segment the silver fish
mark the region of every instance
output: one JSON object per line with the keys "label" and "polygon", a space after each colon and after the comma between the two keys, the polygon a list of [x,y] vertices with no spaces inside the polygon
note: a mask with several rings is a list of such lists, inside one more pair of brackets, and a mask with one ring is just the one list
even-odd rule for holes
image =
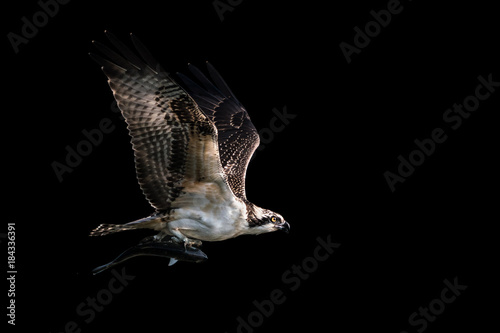
{"label": "silver fish", "polygon": [[153,256],[170,258],[169,267],[178,261],[183,261],[199,263],[207,260],[208,258],[206,254],[198,248],[184,245],[169,240],[167,241],[159,241],[154,238],[154,235],[143,239],[139,244],[126,250],[113,260],[107,264],[99,266],[93,269],[92,272],[95,275],[123,262],[131,258],[139,256]]}

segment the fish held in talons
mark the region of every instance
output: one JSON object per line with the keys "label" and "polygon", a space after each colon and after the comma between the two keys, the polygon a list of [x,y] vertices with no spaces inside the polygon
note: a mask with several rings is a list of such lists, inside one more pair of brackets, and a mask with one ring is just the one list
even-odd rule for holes
{"label": "fish held in talons", "polygon": [[130,248],[125,251],[109,263],[96,267],[91,271],[95,275],[119,264],[131,258],[139,256],[152,256],[170,258],[169,267],[178,261],[182,261],[199,263],[207,260],[208,258],[206,254],[198,248],[190,246],[186,246],[181,243],[177,243],[171,240],[163,240],[159,241],[152,236],[144,239],[137,245]]}

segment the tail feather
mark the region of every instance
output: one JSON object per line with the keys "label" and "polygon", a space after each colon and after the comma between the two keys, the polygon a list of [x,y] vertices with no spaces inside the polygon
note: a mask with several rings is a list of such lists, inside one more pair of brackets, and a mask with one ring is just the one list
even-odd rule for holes
{"label": "tail feather", "polygon": [[134,229],[134,227],[128,226],[126,225],[128,224],[101,224],[96,228],[91,231],[90,236],[104,236],[109,234],[118,232],[128,230]]}
{"label": "tail feather", "polygon": [[161,225],[162,221],[161,216],[154,215],[142,219],[124,224],[101,224],[96,228],[91,231],[90,236],[103,236],[114,233],[127,230],[131,230],[145,228],[155,229],[156,230],[162,227]]}

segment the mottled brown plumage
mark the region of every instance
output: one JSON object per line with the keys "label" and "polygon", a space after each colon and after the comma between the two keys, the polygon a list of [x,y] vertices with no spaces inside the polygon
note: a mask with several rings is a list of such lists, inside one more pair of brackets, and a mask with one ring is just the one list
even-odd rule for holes
{"label": "mottled brown plumage", "polygon": [[256,206],[248,201],[245,194],[245,176],[248,163],[259,142],[259,136],[245,109],[233,95],[225,82],[209,63],[207,67],[214,84],[195,67],[190,66],[191,71],[204,87],[204,89],[185,76],[180,75],[187,85],[188,93],[166,73],[137,38],[130,35],[139,57],[109,32],[105,34],[120,54],[99,43],[94,44],[110,61],[91,53],[92,58],[101,65],[120,109],[127,123],[135,158],[135,162],[138,181],[145,196],[156,211],[151,216],[122,225],[102,224],[93,231],[91,235],[103,235],[119,231],[148,227],[161,232],[156,236],[159,241],[167,235],[185,243],[196,243],[200,240],[215,241],[231,238],[243,234],[256,234],[282,229],[288,229],[288,225],[279,214]]}

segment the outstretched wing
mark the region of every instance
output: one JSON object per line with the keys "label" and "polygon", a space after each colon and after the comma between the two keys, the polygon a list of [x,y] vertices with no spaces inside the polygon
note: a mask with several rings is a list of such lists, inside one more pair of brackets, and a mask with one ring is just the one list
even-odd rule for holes
{"label": "outstretched wing", "polygon": [[121,54],[115,52],[100,43],[94,42],[95,45],[110,61],[91,53],[92,58],[101,65],[119,107],[127,123],[135,157],[136,172],[141,189],[152,206],[158,211],[168,211],[185,186],[189,182],[215,182],[225,191],[230,191],[222,171],[217,146],[217,129],[186,92],[168,76],[143,45],[135,36],[131,35],[132,41],[141,58],[107,31],[106,36]]}
{"label": "outstretched wing", "polygon": [[259,144],[259,135],[246,110],[234,95],[220,75],[210,63],[206,63],[212,82],[199,69],[192,65],[189,65],[189,69],[203,86],[203,88],[183,74],[177,73],[185,84],[190,95],[196,102],[201,109],[215,125],[218,131],[218,141],[221,163],[232,191],[238,198],[246,200],[245,185],[245,177],[248,164],[255,150]]}

